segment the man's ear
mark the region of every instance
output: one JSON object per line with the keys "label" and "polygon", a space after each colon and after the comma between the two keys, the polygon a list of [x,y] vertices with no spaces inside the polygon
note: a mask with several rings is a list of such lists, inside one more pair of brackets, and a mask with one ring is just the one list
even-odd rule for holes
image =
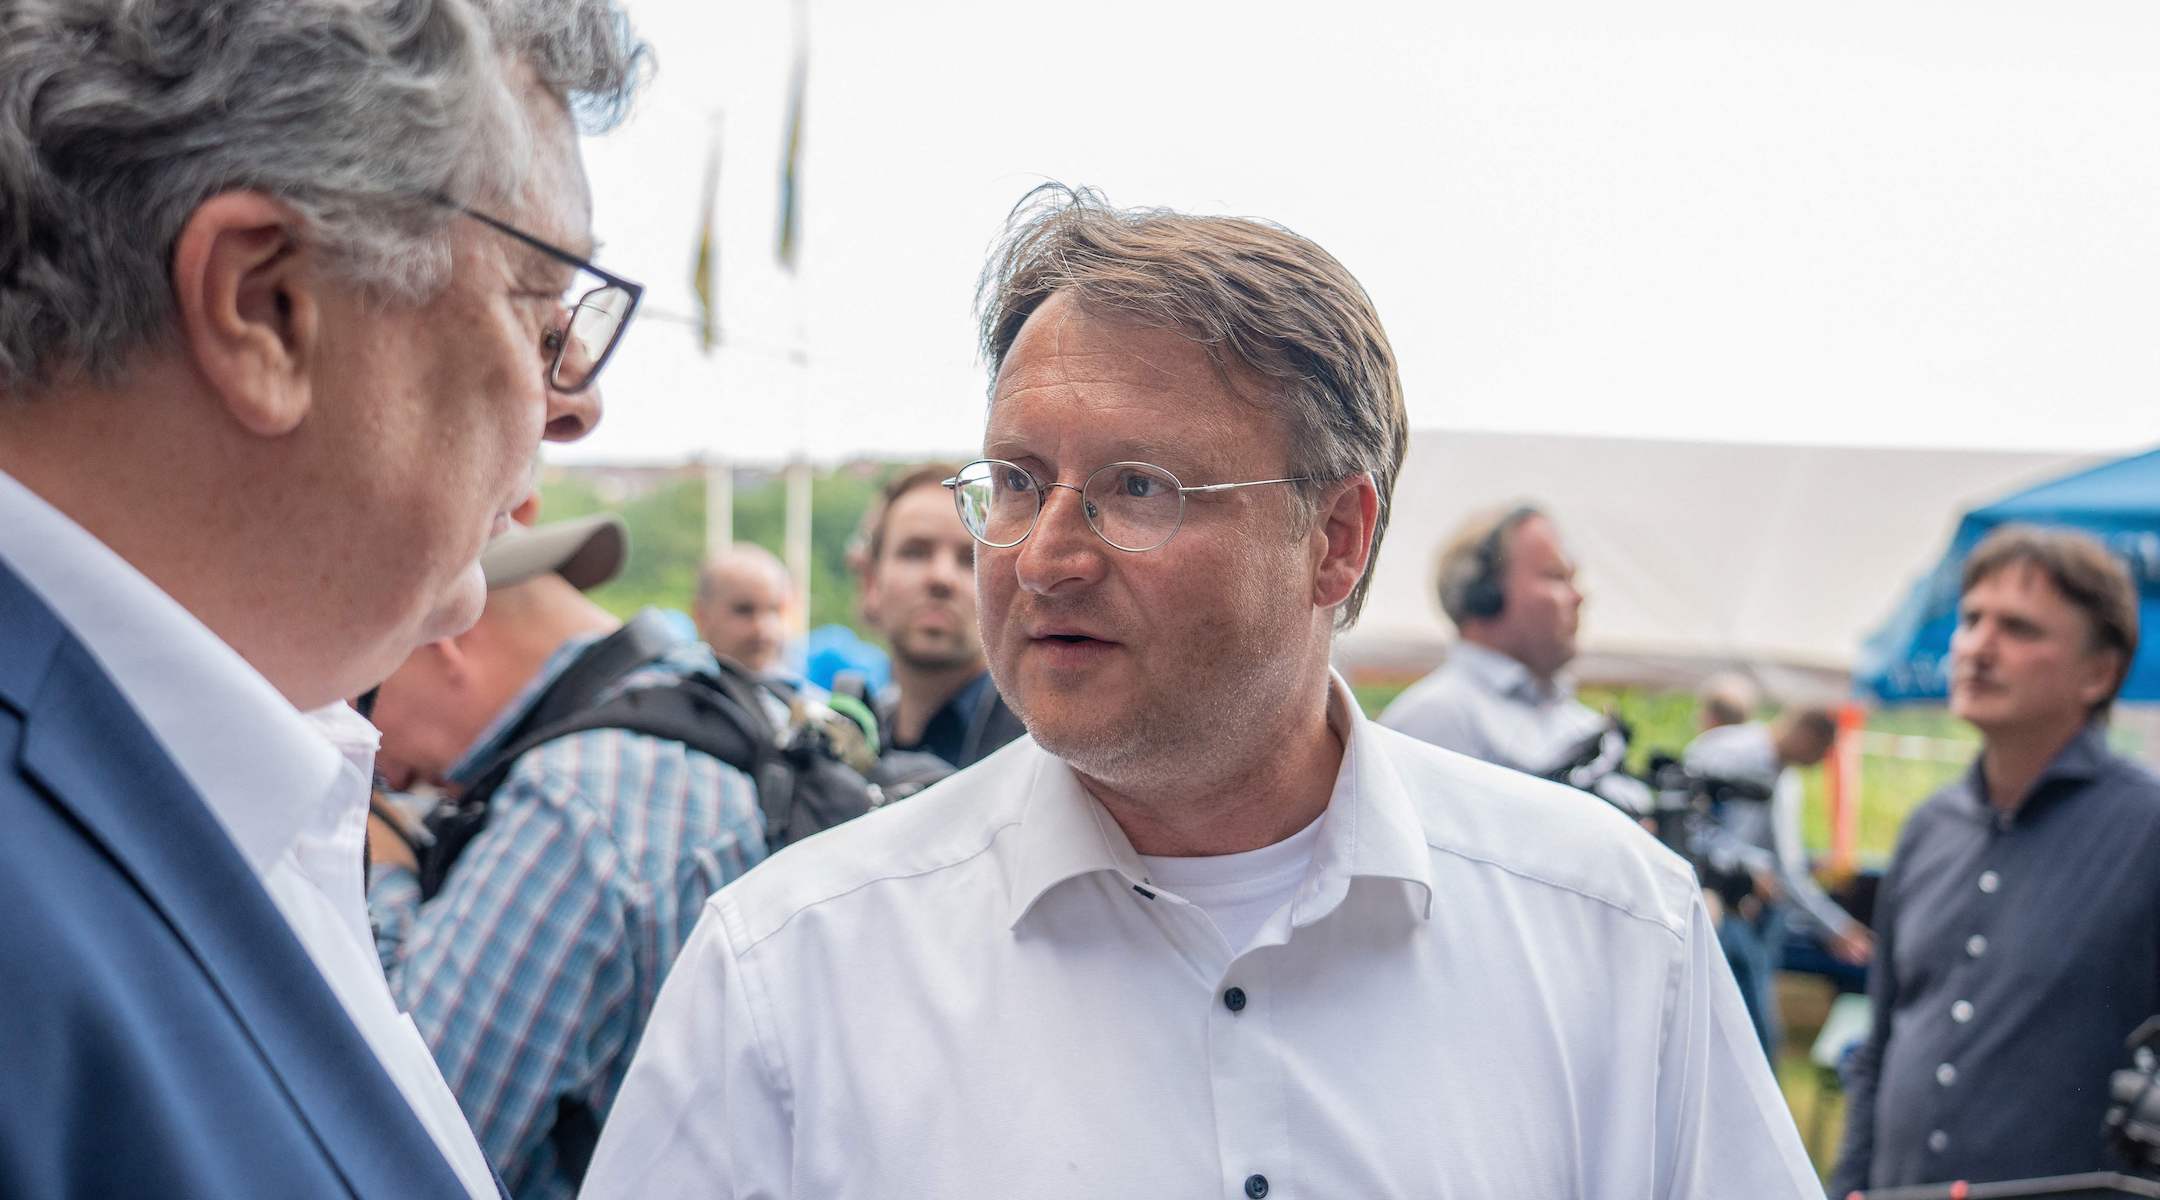
{"label": "man's ear", "polygon": [[441,639],[423,645],[414,653],[431,657],[436,676],[450,687],[462,690],[471,686],[475,673],[471,647],[464,641],[472,635],[469,630],[454,637]]}
{"label": "man's ear", "polygon": [[2119,682],[2127,675],[2127,665],[2122,654],[2113,648],[2087,655],[2081,671],[2079,697],[2089,707],[2098,703],[2118,688]]}
{"label": "man's ear", "polygon": [[872,629],[882,632],[881,614],[874,568],[867,563],[857,573],[857,613]]}
{"label": "man's ear", "polygon": [[301,220],[293,210],[260,192],[227,192],[209,198],[188,217],[173,250],[172,275],[177,321],[188,356],[235,421],[255,436],[280,437],[295,429],[310,409],[310,378],[322,349],[318,262],[298,235]]}
{"label": "man's ear", "polygon": [[1371,474],[1362,473],[1338,484],[1318,513],[1314,541],[1314,604],[1329,609],[1346,601],[1367,571],[1381,504]]}

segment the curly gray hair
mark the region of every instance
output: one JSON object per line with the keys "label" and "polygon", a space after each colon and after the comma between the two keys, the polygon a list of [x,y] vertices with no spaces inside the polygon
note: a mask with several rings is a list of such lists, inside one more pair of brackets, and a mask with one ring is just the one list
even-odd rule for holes
{"label": "curly gray hair", "polygon": [[520,61],[592,131],[618,120],[643,75],[647,53],[612,0],[0,0],[0,395],[22,396],[65,378],[110,379],[136,351],[167,336],[171,323],[170,254],[189,216],[208,197],[237,188],[270,193],[297,211],[343,276],[393,299],[422,300],[445,281],[449,261],[446,213],[431,198],[444,195],[485,204],[516,193],[530,143],[506,63]]}

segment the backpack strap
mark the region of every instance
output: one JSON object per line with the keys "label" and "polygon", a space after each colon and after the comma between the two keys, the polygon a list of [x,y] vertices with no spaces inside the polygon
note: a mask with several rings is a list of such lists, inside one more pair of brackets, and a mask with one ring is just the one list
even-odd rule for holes
{"label": "backpack strap", "polygon": [[768,831],[784,825],[792,797],[791,776],[781,760],[778,739],[754,697],[743,696],[736,682],[704,673],[668,683],[630,689],[605,702],[528,731],[496,755],[460,796],[457,804],[439,811],[428,823],[436,841],[421,856],[420,884],[423,900],[439,894],[455,861],[486,826],[490,799],[529,752],[561,738],[593,730],[616,729],[682,743],[747,775],[756,787]]}
{"label": "backpack strap", "polygon": [[771,695],[786,703],[791,698],[731,660],[717,658],[718,672],[694,677],[717,714],[731,723],[738,723],[758,733],[764,753],[753,765],[729,763],[748,774],[756,786],[768,847],[778,848],[790,823],[797,780],[795,766],[787,759],[789,731],[771,722],[762,697]]}
{"label": "backpack strap", "polygon": [[681,642],[657,611],[642,611],[611,634],[590,646],[552,683],[504,739],[507,744],[522,740],[528,733],[588,709],[606,690],[634,671],[655,661]]}

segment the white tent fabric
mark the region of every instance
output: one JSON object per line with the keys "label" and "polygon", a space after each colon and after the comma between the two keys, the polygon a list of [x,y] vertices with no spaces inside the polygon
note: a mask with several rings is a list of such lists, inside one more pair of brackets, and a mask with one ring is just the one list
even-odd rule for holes
{"label": "white tent fabric", "polygon": [[1775,693],[1839,691],[1861,640],[1892,608],[1908,583],[1933,563],[1965,508],[2096,460],[2087,454],[1740,444],[1430,431],[1414,432],[1367,606],[1359,625],[1341,639],[1338,658],[1351,671],[1400,677],[1437,663],[1452,634],[1432,591],[1435,555],[1459,523],[1478,510],[1530,502],[1552,515],[1576,560],[1586,594],[1578,672],[1591,680],[1689,685],[1705,670],[1734,665],[1750,666]]}

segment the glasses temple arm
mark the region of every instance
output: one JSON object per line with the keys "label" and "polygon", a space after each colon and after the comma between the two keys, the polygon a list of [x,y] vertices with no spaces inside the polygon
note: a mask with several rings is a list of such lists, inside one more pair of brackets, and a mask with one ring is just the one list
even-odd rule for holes
{"label": "glasses temple arm", "polygon": [[1209,493],[1270,484],[1311,482],[1310,477],[1294,477],[1288,478],[1272,479],[1208,485],[1181,486],[1179,490],[1185,493],[1201,492]]}

